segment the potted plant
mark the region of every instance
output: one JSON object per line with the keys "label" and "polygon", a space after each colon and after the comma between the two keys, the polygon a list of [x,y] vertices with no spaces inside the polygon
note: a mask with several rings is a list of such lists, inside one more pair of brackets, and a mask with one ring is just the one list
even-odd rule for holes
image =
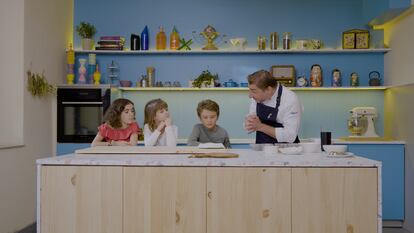
{"label": "potted plant", "polygon": [[199,87],[197,88],[206,87],[214,87],[215,85],[215,83],[218,79],[218,74],[212,75],[209,70],[204,70],[197,78],[192,81],[192,87]]}
{"label": "potted plant", "polygon": [[93,37],[96,33],[96,28],[92,24],[85,22],[80,22],[80,24],[76,26],[76,30],[78,34],[82,39],[82,49],[85,50],[92,50],[94,44]]}
{"label": "potted plant", "polygon": [[43,72],[42,74],[36,73],[32,73],[30,70],[26,72],[28,77],[27,82],[27,89],[33,96],[44,97],[48,95],[56,95],[56,87],[53,85],[48,83],[44,74]]}

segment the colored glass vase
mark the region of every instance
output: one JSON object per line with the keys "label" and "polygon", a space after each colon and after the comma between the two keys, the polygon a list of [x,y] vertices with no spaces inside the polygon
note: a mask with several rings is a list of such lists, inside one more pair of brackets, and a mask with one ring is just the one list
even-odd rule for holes
{"label": "colored glass vase", "polygon": [[78,69],[78,82],[76,83],[81,84],[86,84],[86,79],[87,71],[86,66],[85,68],[86,62],[87,60],[82,58],[80,59],[79,60],[79,65],[80,65]]}
{"label": "colored glass vase", "polygon": [[149,35],[148,28],[146,25],[145,27],[141,34],[141,50],[149,50]]}

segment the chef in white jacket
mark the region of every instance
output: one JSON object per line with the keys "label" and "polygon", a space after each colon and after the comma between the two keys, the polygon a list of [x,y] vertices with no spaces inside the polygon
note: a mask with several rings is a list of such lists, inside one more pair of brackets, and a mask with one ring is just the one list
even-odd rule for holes
{"label": "chef in white jacket", "polygon": [[249,114],[244,121],[245,129],[250,132],[256,132],[256,143],[260,144],[267,143],[277,143],[279,142],[298,143],[299,141],[298,135],[303,108],[296,94],[276,81],[268,71],[260,70],[248,76],[249,90],[249,97],[251,100]]}

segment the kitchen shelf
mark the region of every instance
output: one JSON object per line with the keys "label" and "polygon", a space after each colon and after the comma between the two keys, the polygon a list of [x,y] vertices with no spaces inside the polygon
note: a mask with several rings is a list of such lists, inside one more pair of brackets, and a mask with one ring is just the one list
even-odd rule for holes
{"label": "kitchen shelf", "polygon": [[[224,87],[206,88],[202,88],[180,87],[149,87],[145,88],[139,87],[119,87],[118,89],[122,91],[248,91],[248,88],[244,87],[238,87],[228,88]],[[287,87],[291,90],[298,91],[356,91],[377,90],[385,90],[389,87],[385,86],[379,86],[377,87]]]}
{"label": "kitchen shelf", "polygon": [[116,50],[84,50],[76,49],[74,53],[81,54],[87,54],[91,53],[100,54],[123,55],[146,55],[150,54],[159,55],[173,55],[196,54],[343,54],[341,53],[349,54],[372,53],[386,53],[392,50],[388,48],[376,48],[374,49],[330,49],[308,50],[297,50],[293,49],[289,50],[268,50],[260,51],[255,49],[235,50],[227,50],[223,49],[219,50],[191,50],[187,51],[167,50],[141,50],[137,51],[123,50],[122,51]]}

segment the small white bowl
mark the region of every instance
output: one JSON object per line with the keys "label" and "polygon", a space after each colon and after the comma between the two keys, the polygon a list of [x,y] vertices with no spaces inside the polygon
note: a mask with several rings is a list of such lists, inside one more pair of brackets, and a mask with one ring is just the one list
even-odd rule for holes
{"label": "small white bowl", "polygon": [[296,155],[301,154],[302,150],[302,146],[291,146],[293,147],[289,147],[279,148],[279,151],[284,154],[292,155]]}
{"label": "small white bowl", "polygon": [[321,146],[320,142],[303,142],[299,143],[303,148],[303,152],[306,153],[314,153],[321,152]]}
{"label": "small white bowl", "polygon": [[264,153],[267,155],[271,155],[279,153],[278,152],[278,148],[280,148],[276,145],[277,146],[273,145],[265,145],[263,148]]}
{"label": "small white bowl", "polygon": [[325,152],[329,154],[330,153],[341,153],[341,154],[346,152],[347,150],[347,145],[323,145],[323,150],[324,148]]}

